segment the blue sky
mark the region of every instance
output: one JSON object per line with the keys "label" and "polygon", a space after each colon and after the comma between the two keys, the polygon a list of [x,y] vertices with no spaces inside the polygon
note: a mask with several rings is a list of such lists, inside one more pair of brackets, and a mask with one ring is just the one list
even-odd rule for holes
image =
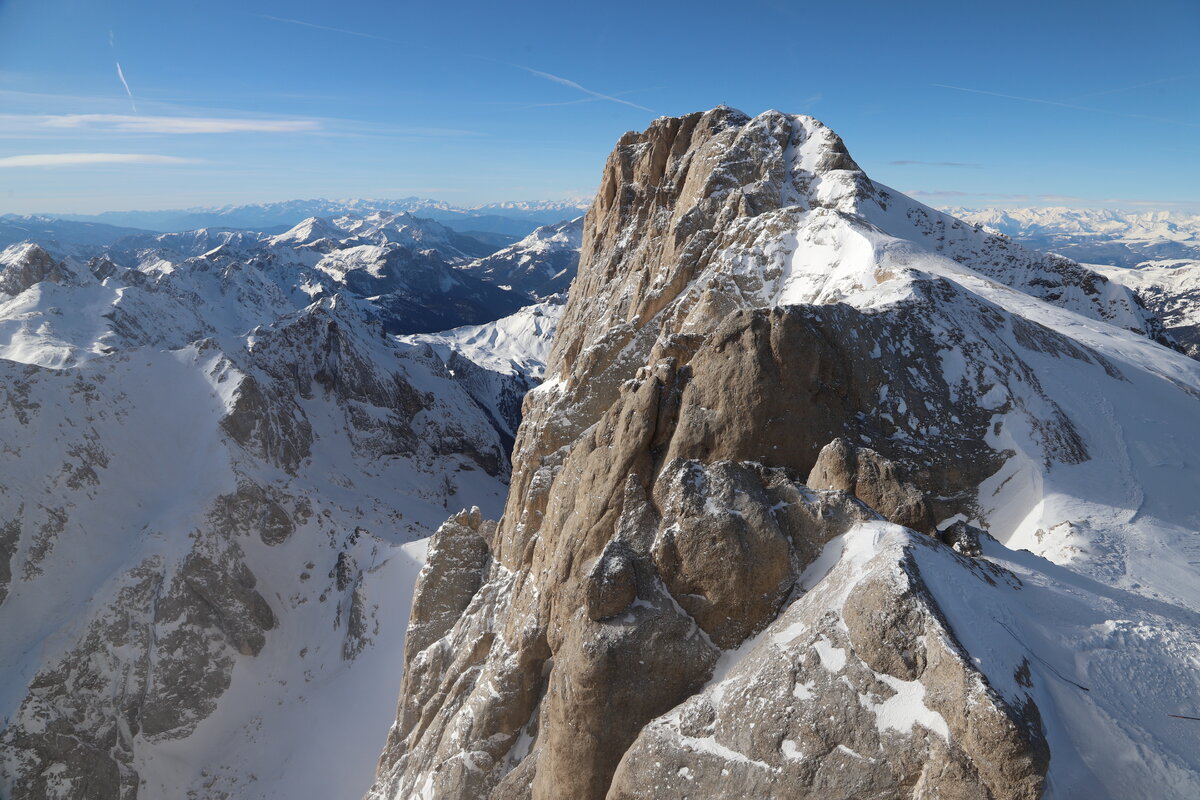
{"label": "blue sky", "polygon": [[607,154],[622,131],[644,128],[653,118],[728,104],[753,114],[769,108],[813,114],[838,131],[870,176],[934,205],[1066,205],[1200,209],[1200,3],[1195,0],[1128,2],[777,2],[454,3],[179,0],[0,0],[0,212],[67,212],[167,208],[319,197],[429,196],[457,203],[591,196]]}

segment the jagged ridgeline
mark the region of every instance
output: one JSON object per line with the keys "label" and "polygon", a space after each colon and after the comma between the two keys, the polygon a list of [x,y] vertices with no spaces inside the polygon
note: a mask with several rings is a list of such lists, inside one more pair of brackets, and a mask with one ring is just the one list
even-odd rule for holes
{"label": "jagged ridgeline", "polygon": [[1037,253],[924,206],[867,178],[832,131],[809,117],[719,109],[655,123],[618,141],[585,222],[581,262],[547,367],[547,382],[526,397],[507,504],[498,524],[463,512],[434,535],[414,599],[399,707],[369,798],[573,798],[982,798],[1200,796],[1199,730],[1167,716],[1200,691],[1194,666],[1200,587],[1193,566],[1199,503],[1185,476],[1200,447],[1200,365],[1180,354],[1132,292],[1065,258]]}

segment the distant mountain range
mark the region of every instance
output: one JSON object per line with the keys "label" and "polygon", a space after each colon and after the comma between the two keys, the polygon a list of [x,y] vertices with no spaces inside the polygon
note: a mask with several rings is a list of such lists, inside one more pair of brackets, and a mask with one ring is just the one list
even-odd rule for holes
{"label": "distant mountain range", "polygon": [[1028,246],[1061,254],[1082,262],[1133,267],[1144,261],[1184,258],[1200,259],[1200,215],[1165,211],[1131,212],[1103,209],[1052,208],[973,209],[949,208],[943,210],[968,223],[980,225]]}
{"label": "distant mountain range", "polygon": [[[310,217],[365,216],[378,212],[391,213],[414,212],[425,218],[437,220],[458,231],[500,234],[520,238],[530,233],[540,225],[567,220],[581,215],[588,205],[586,200],[551,201],[511,201],[463,207],[425,198],[410,197],[397,199],[296,200],[268,203],[153,211],[112,211],[94,215],[57,215],[56,219],[97,225],[144,229],[156,232],[170,232],[216,227],[253,229],[271,233],[281,232]],[[40,224],[52,217],[5,215],[0,217],[0,225]],[[105,236],[103,228],[98,228],[95,235]]]}

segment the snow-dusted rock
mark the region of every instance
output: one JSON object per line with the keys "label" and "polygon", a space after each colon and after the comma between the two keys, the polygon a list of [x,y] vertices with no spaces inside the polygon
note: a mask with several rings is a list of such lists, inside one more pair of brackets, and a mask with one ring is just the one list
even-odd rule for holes
{"label": "snow-dusted rock", "polygon": [[48,252],[35,244],[24,243],[10,246],[0,253],[0,295],[16,296],[38,283],[47,282],[58,284],[65,284],[80,280],[87,272],[70,262],[57,260]]}
{"label": "snow-dusted rock", "polygon": [[[812,118],[718,108],[624,135],[611,155],[585,227],[580,268],[540,387],[527,395],[506,511],[487,541],[486,574],[454,624],[422,650],[409,649],[398,715],[369,797],[490,798],[763,796],[1024,797],[1079,790],[1091,796],[1191,797],[1200,777],[1196,729],[1179,728],[1166,714],[1195,693],[1196,589],[1193,528],[1200,511],[1188,482],[1200,444],[1200,365],[1165,346],[1161,325],[1131,291],[1062,257],[1043,255],[914,202],[863,175],[837,136]],[[880,518],[924,507],[940,525],[961,519],[988,530],[978,560]],[[1122,668],[1136,661],[1157,679],[1132,687]],[[803,480],[823,476],[848,491],[814,491]]]}
{"label": "snow-dusted rock", "polygon": [[[423,537],[456,507],[477,505],[497,514],[508,472],[507,447],[486,416],[428,347],[401,343],[384,333],[375,307],[294,260],[213,252],[143,271],[98,258],[87,267],[18,245],[2,256],[6,288],[0,298],[0,545],[0,719],[0,794],[12,798],[254,797],[352,796],[366,788],[379,739],[387,729],[391,666],[399,657]],[[338,765],[322,763],[336,749]]]}
{"label": "snow-dusted rock", "polygon": [[1167,331],[1190,356],[1200,359],[1200,260],[1190,259],[1139,262],[1133,269],[1092,264],[1090,268],[1137,292],[1142,301],[1161,318]]}

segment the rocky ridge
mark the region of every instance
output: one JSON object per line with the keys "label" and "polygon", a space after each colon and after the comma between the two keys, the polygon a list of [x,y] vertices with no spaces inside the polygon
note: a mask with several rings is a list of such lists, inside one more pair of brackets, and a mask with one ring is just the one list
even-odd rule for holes
{"label": "rocky ridge", "polygon": [[1166,260],[1140,262],[1133,268],[1090,264],[1090,268],[1137,292],[1142,301],[1159,316],[1168,332],[1189,356],[1200,359],[1200,259],[1170,259]]}
{"label": "rocky ridge", "polygon": [[[1174,571],[1197,511],[1159,467],[1188,457],[1171,436],[1150,435],[1114,469],[1112,441],[1150,395],[1180,421],[1200,404],[1200,369],[1170,349],[1161,324],[1130,291],[1067,259],[1037,253],[914,202],[866,177],[834,133],[812,118],[718,110],[655,122],[620,139],[586,219],[580,269],[556,336],[544,384],[528,395],[514,453],[512,489],[498,525],[466,514],[439,529],[417,587],[399,707],[369,798],[898,797],[1037,797],[1058,785],[1120,797],[1123,786],[1183,798],[1200,786],[1200,768],[1163,712],[1196,685],[1178,654],[1196,646],[1195,597]],[[1116,688],[1133,652],[1163,682],[1134,697]],[[966,518],[997,536],[954,533],[955,549],[928,535],[939,525]],[[1115,768],[1097,752],[1142,752],[1142,761]],[[1130,526],[1124,492],[1136,485],[1141,520]],[[1132,621],[1111,638],[1096,631],[1103,619]],[[1089,654],[1085,676],[1066,666],[1081,649]]]}
{"label": "rocky ridge", "polygon": [[[327,281],[310,294],[316,274],[270,258],[243,260],[226,250],[151,269],[55,258],[36,246],[13,246],[0,255],[0,446],[7,457],[0,487],[0,653],[6,677],[0,696],[0,794],[19,800],[66,798],[346,796],[366,786],[372,747],[389,722],[368,687],[387,685],[387,666],[399,657],[406,619],[379,610],[407,607],[424,536],[462,502],[498,511],[508,474],[508,449],[494,425],[428,345],[405,344],[385,334],[374,306]],[[321,767],[317,755],[344,747],[338,768]],[[315,712],[323,725],[299,724]]]}

